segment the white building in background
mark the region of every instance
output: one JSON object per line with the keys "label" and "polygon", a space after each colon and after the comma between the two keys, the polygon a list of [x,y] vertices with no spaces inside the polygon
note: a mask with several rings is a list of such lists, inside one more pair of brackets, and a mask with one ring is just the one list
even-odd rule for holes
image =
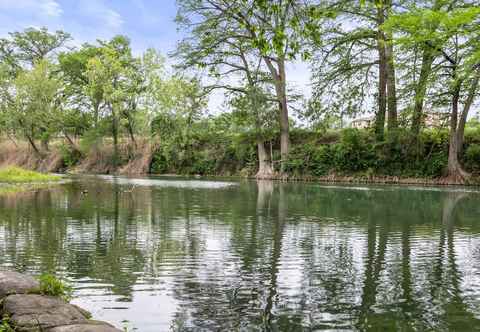
{"label": "white building in background", "polygon": [[425,128],[440,128],[444,127],[448,124],[449,118],[449,114],[447,113],[435,112],[430,112],[426,111],[424,115],[424,122]]}
{"label": "white building in background", "polygon": [[368,116],[364,117],[355,119],[350,123],[350,127],[360,129],[365,129],[370,127],[373,126],[375,119],[375,117],[373,116]]}
{"label": "white building in background", "polygon": [[[424,113],[424,124],[425,128],[440,128],[444,127],[448,125],[449,117],[449,113],[435,112],[428,112],[428,111]],[[368,116],[355,119],[350,122],[350,128],[364,129],[373,127],[375,122],[375,117],[374,115]],[[385,124],[387,124],[387,118]]]}

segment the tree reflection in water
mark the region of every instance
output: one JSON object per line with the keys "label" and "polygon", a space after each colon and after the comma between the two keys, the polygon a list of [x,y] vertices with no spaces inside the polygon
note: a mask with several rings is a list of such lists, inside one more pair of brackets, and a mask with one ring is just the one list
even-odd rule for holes
{"label": "tree reflection in water", "polygon": [[87,177],[61,187],[0,198],[0,265],[34,273],[54,272],[69,279],[75,286],[78,301],[112,322],[131,321],[141,331],[178,330],[236,330],[283,331],[325,329],[392,330],[474,330],[480,328],[480,271],[478,267],[480,236],[477,219],[480,209],[478,193],[431,190],[413,190],[402,187],[343,187],[261,181],[214,187],[151,186],[137,187],[130,193],[128,184]]}

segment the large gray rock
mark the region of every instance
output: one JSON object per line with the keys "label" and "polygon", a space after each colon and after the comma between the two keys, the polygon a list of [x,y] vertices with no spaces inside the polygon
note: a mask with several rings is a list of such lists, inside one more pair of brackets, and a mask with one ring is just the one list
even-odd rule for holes
{"label": "large gray rock", "polygon": [[47,296],[31,294],[26,294],[22,295],[11,295],[5,298],[3,305],[3,312],[10,317],[10,322],[16,327],[16,331],[21,332],[38,332],[47,330],[55,327],[76,324],[88,323],[88,319],[74,306],[67,303],[59,298]]}
{"label": "large gray rock", "polygon": [[5,314],[10,318],[9,322],[15,327],[15,331],[20,332],[123,332],[106,323],[98,321],[89,320],[90,313],[83,309],[72,304],[66,302],[59,298],[55,297],[32,294],[39,292],[40,286],[38,281],[32,277],[15,272],[7,271],[0,271],[0,317]]}
{"label": "large gray rock", "polygon": [[8,271],[0,271],[0,300],[8,295],[15,294],[19,294],[34,293],[39,291],[39,282],[31,276],[21,274],[16,272]]}
{"label": "large gray rock", "polygon": [[77,324],[65,326],[61,326],[53,328],[48,330],[48,332],[122,332],[121,330],[117,329],[110,325],[103,322],[93,321],[89,321],[88,323],[82,324]]}

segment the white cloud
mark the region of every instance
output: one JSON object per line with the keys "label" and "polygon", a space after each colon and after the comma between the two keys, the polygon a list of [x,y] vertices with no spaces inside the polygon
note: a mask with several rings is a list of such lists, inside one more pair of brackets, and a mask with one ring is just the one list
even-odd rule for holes
{"label": "white cloud", "polygon": [[79,2],[80,9],[83,13],[88,15],[96,20],[103,22],[107,28],[115,30],[119,29],[123,25],[124,21],[121,15],[116,11],[110,8],[101,0],[83,0]]}
{"label": "white cloud", "polygon": [[60,5],[55,1],[53,0],[48,0],[44,1],[40,1],[41,4],[40,4],[43,11],[47,16],[56,17],[60,17],[63,12]]}
{"label": "white cloud", "polygon": [[62,15],[63,11],[59,3],[54,0],[0,0],[0,9],[6,11],[20,11],[44,17],[58,17]]}
{"label": "white cloud", "polygon": [[145,4],[144,0],[131,0],[132,3],[134,7],[138,10],[140,15],[141,15],[141,21],[143,24],[150,25],[155,25],[159,23],[161,19],[161,15],[157,12],[151,10],[151,8],[147,8]]}
{"label": "white cloud", "polygon": [[116,29],[120,28],[124,21],[121,15],[115,11],[110,9],[106,9],[104,15],[106,23],[110,28]]}

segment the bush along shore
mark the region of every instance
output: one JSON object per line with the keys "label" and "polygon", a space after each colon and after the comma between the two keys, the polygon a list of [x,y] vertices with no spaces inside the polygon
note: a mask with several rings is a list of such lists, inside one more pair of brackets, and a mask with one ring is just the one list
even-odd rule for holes
{"label": "bush along shore", "polygon": [[113,148],[107,139],[84,148],[81,139],[76,146],[58,141],[40,156],[32,153],[27,144],[14,146],[6,143],[0,145],[0,164],[13,164],[32,169],[53,172],[64,172],[135,175],[146,174],[161,174],[256,177],[270,179],[304,180],[334,182],[445,184],[477,184],[480,173],[480,126],[467,128],[461,156],[461,161],[465,168],[473,177],[467,182],[447,177],[448,149],[448,130],[423,130],[418,146],[412,147],[410,138],[406,133],[398,132],[394,135],[389,135],[383,143],[377,143],[373,134],[370,130],[348,129],[317,132],[308,130],[298,129],[292,131],[290,155],[282,174],[279,169],[279,142],[275,140],[264,140],[265,154],[263,164],[268,163],[267,171],[259,162],[256,138],[246,134],[221,134],[205,131],[192,137],[188,145],[170,142],[167,144],[150,140],[137,140],[135,147],[126,139],[119,144],[119,158],[113,158]]}
{"label": "bush along shore", "polygon": [[44,275],[37,279],[27,275],[9,271],[0,271],[0,332],[86,332],[122,332],[106,322],[91,320],[91,314],[79,307],[68,303],[70,297],[71,289],[63,283],[51,275]]}

